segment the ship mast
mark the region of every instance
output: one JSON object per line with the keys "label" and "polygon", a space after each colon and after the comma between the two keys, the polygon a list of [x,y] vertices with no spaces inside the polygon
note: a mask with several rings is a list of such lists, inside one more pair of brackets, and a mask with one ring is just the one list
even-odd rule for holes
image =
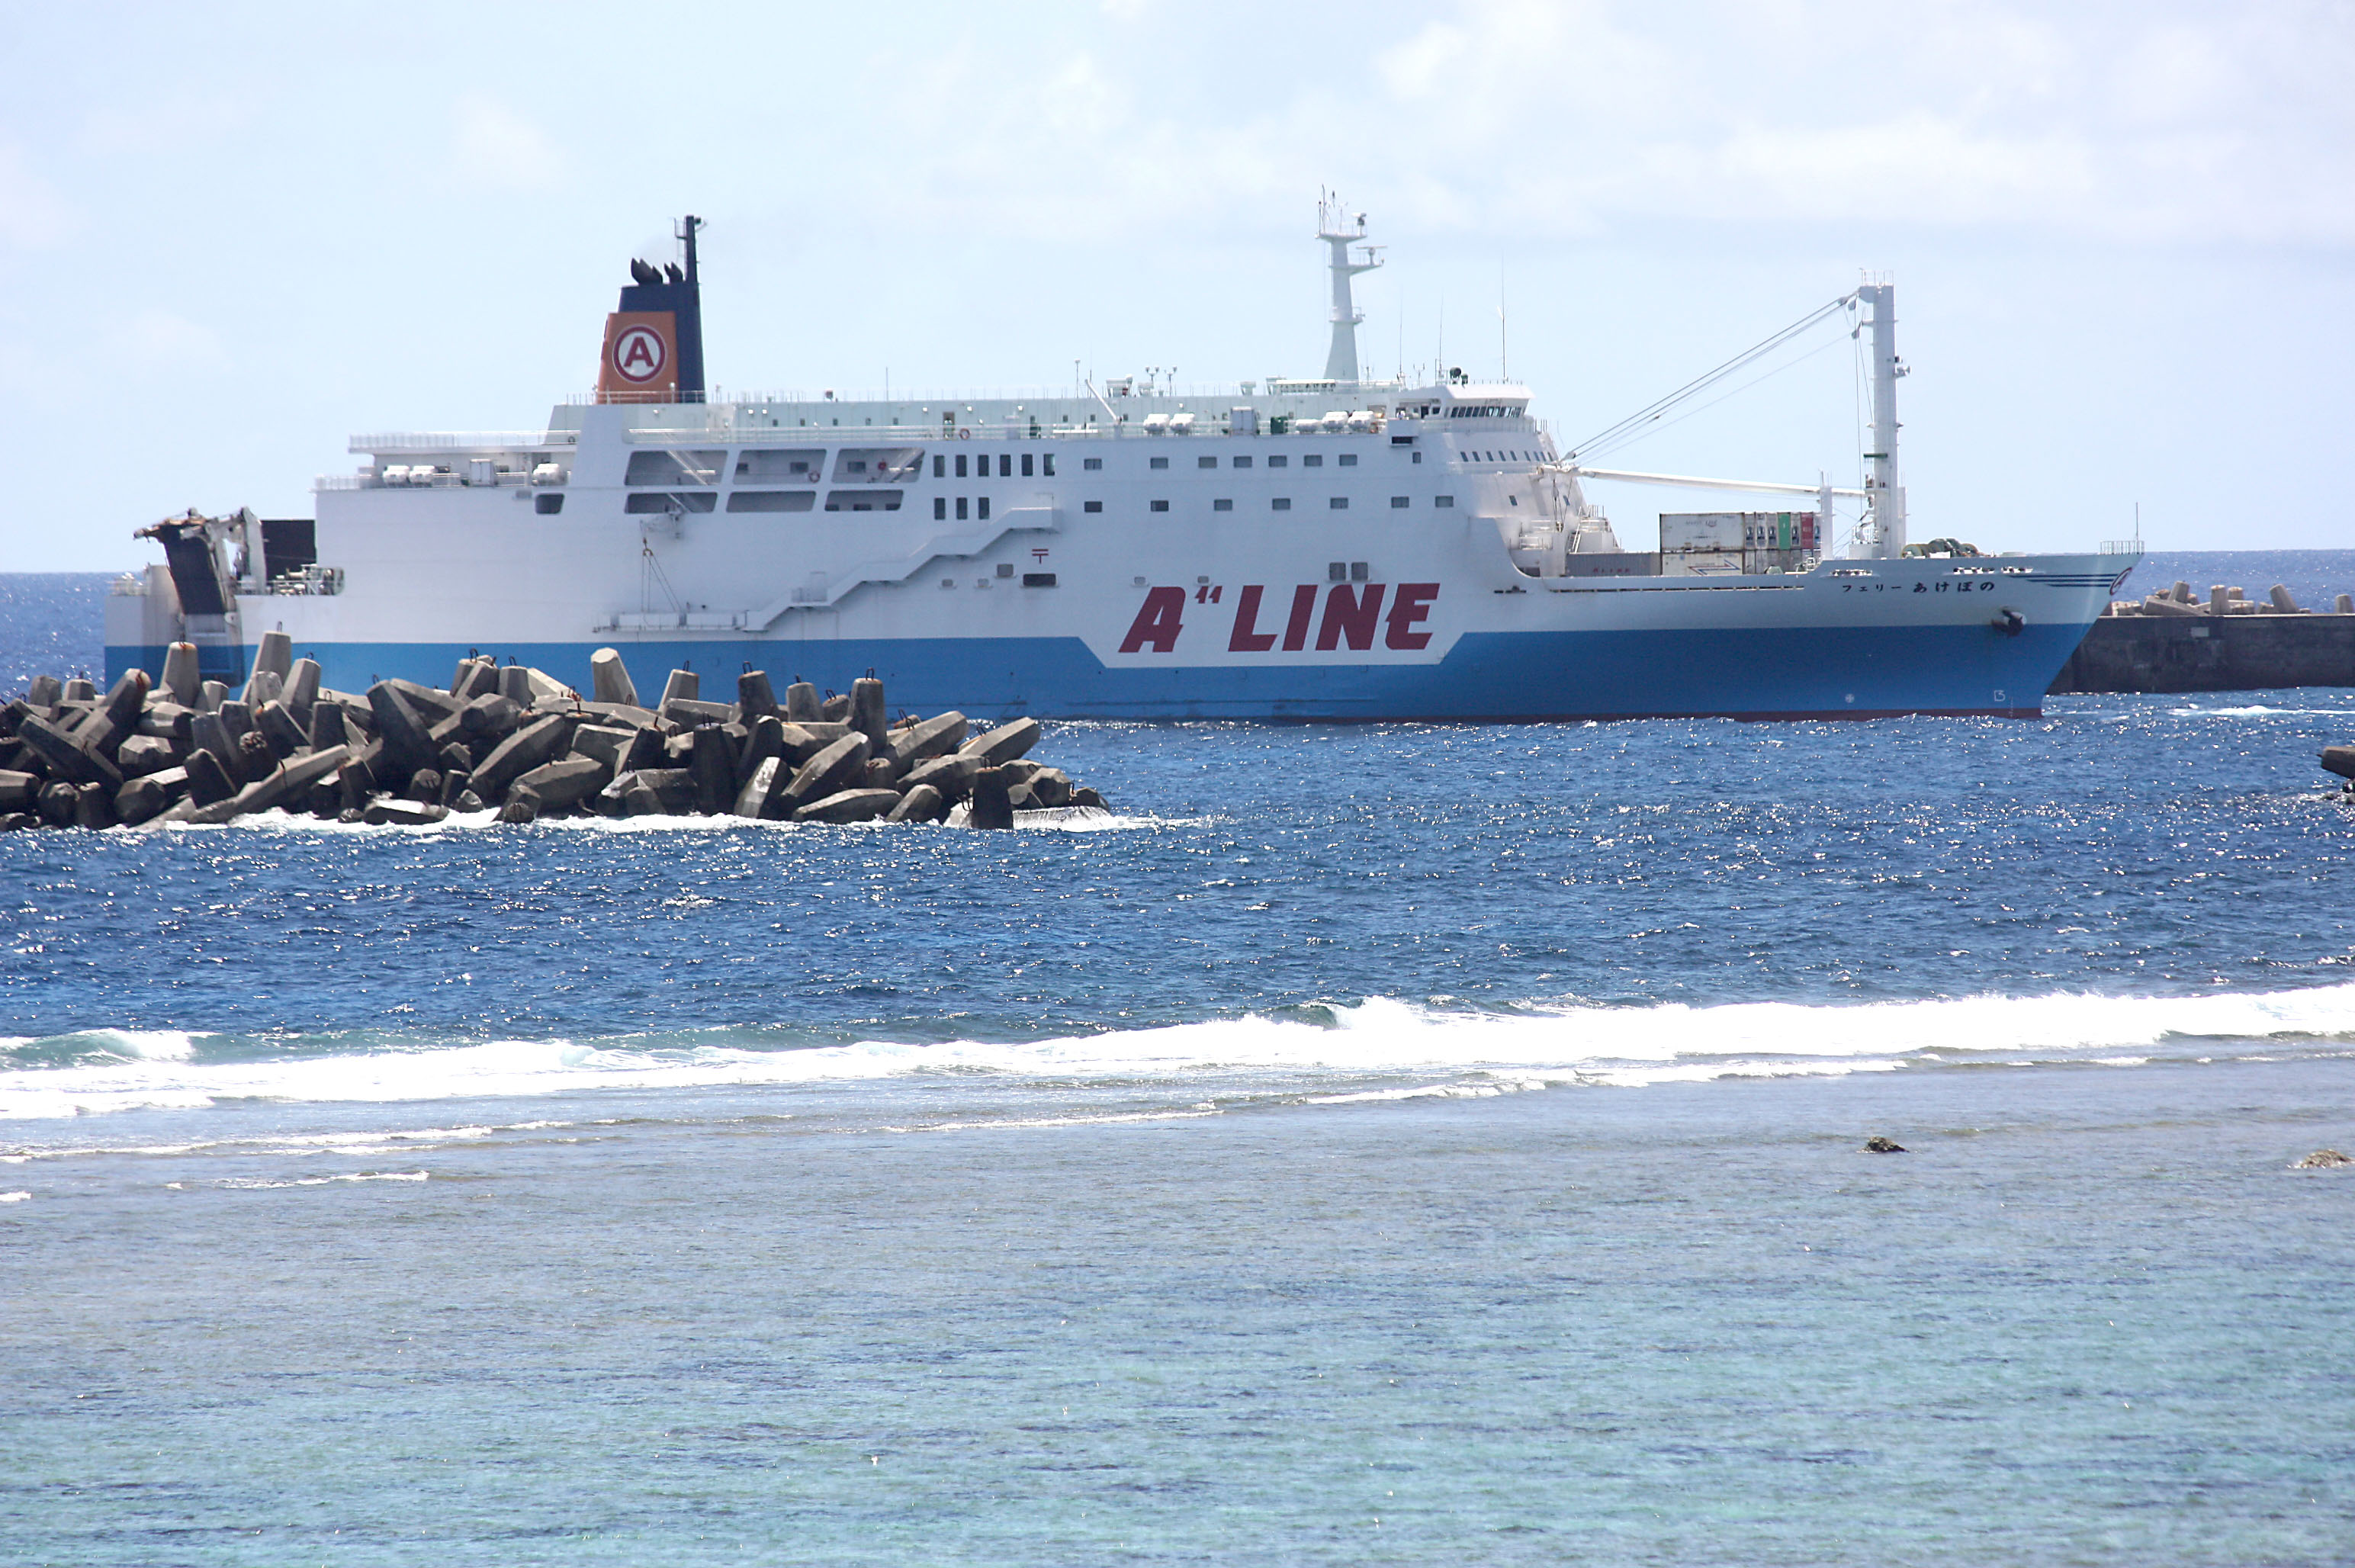
{"label": "ship mast", "polygon": [[1897,461],[1899,422],[1896,416],[1896,381],[1908,371],[1897,356],[1894,340],[1893,283],[1885,282],[1862,283],[1857,296],[1871,309],[1872,425],[1870,449],[1863,454],[1870,465],[1865,483],[1871,512],[1867,528],[1859,532],[1870,555],[1885,559],[1902,556],[1906,543],[1905,492],[1900,481]]}
{"label": "ship mast", "polygon": [[1354,306],[1350,279],[1357,274],[1381,266],[1377,246],[1360,246],[1361,261],[1349,260],[1350,245],[1366,238],[1366,215],[1359,212],[1352,220],[1337,193],[1320,190],[1317,238],[1331,249],[1331,342],[1324,378],[1339,383],[1356,383],[1361,379],[1361,366],[1357,351],[1356,328],[1364,315]]}

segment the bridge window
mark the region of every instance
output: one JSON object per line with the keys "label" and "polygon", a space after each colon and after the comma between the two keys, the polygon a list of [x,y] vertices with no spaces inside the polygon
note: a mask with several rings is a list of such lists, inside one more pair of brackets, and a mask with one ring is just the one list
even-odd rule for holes
{"label": "bridge window", "polygon": [[1271,501],[1272,510],[1278,512],[1284,512],[1291,509],[1292,503],[1288,497],[1274,497]]}
{"label": "bridge window", "polygon": [[726,452],[718,450],[641,451],[631,453],[623,482],[629,485],[716,485],[719,480],[726,460]]}
{"label": "bridge window", "polygon": [[717,492],[675,492],[634,495],[626,498],[625,515],[664,515],[675,509],[682,513],[710,513],[716,508]]}
{"label": "bridge window", "polygon": [[1303,466],[1311,468],[1323,466],[1324,459],[1322,453],[1309,453],[1303,456]]}
{"label": "bridge window", "polygon": [[1150,502],[1150,511],[1156,513],[1167,513],[1169,509],[1169,502],[1166,499],[1155,499]]}
{"label": "bridge window", "polygon": [[822,468],[825,454],[822,449],[753,449],[741,452],[733,471],[737,483],[769,484],[783,482],[812,483]]}
{"label": "bridge window", "polygon": [[1348,496],[1336,496],[1328,498],[1328,509],[1337,510],[1348,509],[1349,504]]}
{"label": "bridge window", "polygon": [[1083,512],[1092,514],[1101,513],[1103,509],[1103,502],[1099,500],[1088,500],[1083,503]]}
{"label": "bridge window", "polygon": [[565,497],[560,494],[543,494],[534,496],[536,515],[553,515],[560,513]]}
{"label": "bridge window", "polygon": [[1149,468],[1156,471],[1168,469],[1168,459],[1165,456],[1156,456],[1149,459]]}
{"label": "bridge window", "polygon": [[1198,469],[1215,469],[1218,465],[1218,458],[1214,455],[1206,455],[1198,457]]}
{"label": "bridge window", "polygon": [[945,477],[945,460],[943,456],[935,454],[932,459],[932,477],[937,478]]}
{"label": "bridge window", "polygon": [[1353,466],[1358,464],[1358,454],[1351,453],[1344,453],[1338,455],[1337,464],[1341,466]]}
{"label": "bridge window", "polygon": [[1270,454],[1268,465],[1271,469],[1275,469],[1287,467],[1289,464],[1289,454]]}
{"label": "bridge window", "polygon": [[1253,465],[1253,458],[1248,454],[1240,454],[1233,457],[1232,462],[1232,467],[1239,469],[1248,469]]}
{"label": "bridge window", "polygon": [[1083,457],[1083,472],[1094,472],[1101,471],[1103,467],[1103,459],[1099,457]]}
{"label": "bridge window", "polygon": [[968,477],[968,456],[960,453],[954,459],[954,475],[960,479]]}
{"label": "bridge window", "polygon": [[1233,501],[1229,498],[1218,498],[1213,501],[1213,512],[1231,512],[1233,508]]}
{"label": "bridge window", "polygon": [[936,520],[946,520],[946,515],[947,498],[943,496],[935,496],[933,500],[933,516]]}
{"label": "bridge window", "polygon": [[1408,509],[1411,506],[1411,497],[1403,496],[1393,496],[1390,500],[1390,505],[1392,509]]}
{"label": "bridge window", "polygon": [[954,498],[955,517],[957,520],[969,520],[969,498],[962,496]]}
{"label": "bridge window", "polygon": [[835,489],[828,492],[825,507],[826,511],[868,511],[878,510],[895,511],[900,509],[904,493],[895,489]]}
{"label": "bridge window", "polygon": [[814,490],[783,491],[736,490],[730,495],[726,509],[730,513],[785,513],[806,512],[814,509],[815,494]]}
{"label": "bridge window", "polygon": [[1021,475],[1026,477],[1034,476],[1034,454],[1027,452],[1021,454],[1020,466]]}
{"label": "bridge window", "polygon": [[871,448],[868,449],[845,449],[837,454],[835,475],[837,481],[853,480],[879,485],[907,482],[922,477],[922,452],[914,448]]}
{"label": "bridge window", "polygon": [[1433,507],[1440,508],[1452,508],[1455,505],[1455,497],[1451,495],[1440,495],[1433,497]]}

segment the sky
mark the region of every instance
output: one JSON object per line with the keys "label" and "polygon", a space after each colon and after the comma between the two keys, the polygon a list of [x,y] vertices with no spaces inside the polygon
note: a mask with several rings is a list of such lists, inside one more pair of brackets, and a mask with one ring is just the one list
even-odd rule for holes
{"label": "sky", "polygon": [[[1814,3],[1193,5],[7,5],[0,16],[0,571],[125,570],[152,558],[131,530],[188,507],[309,517],[313,476],[351,470],[356,431],[539,429],[550,404],[590,387],[602,325],[634,254],[665,257],[677,215],[702,215],[707,364],[723,389],[1034,388],[1169,367],[1186,385],[1321,372],[1327,334],[1315,200],[1329,186],[1366,214],[1387,265],[1359,280],[1361,353],[1378,375],[1444,364],[1528,381],[1559,443],[1569,447],[1876,274],[1896,283],[1904,470],[1913,538],[1952,534],[1992,549],[2079,549],[2136,534],[2158,549],[2335,548],[2355,539],[2355,4]],[[1855,485],[1860,464],[1853,347],[1837,325],[1803,339],[1773,378],[1609,455],[1625,468]],[[1741,502],[1596,484],[1628,548],[1648,548],[1656,513]]]}

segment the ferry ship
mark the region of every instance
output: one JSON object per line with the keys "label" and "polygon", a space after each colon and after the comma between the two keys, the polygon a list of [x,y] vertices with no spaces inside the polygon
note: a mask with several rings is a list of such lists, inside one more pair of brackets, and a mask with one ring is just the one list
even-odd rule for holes
{"label": "ferry ship", "polygon": [[[1871,282],[1822,309],[1870,336],[1873,440],[1861,488],[1705,479],[1596,468],[1556,446],[1522,385],[1444,371],[1418,384],[1364,376],[1351,279],[1381,262],[1360,215],[1329,199],[1318,210],[1333,301],[1325,375],[1199,394],[1148,376],[996,398],[706,395],[695,217],[677,226],[677,261],[637,261],[605,328],[597,385],[530,432],[354,435],[358,471],[316,481],[314,519],[186,516],[144,528],[167,559],[115,584],[105,627],[110,680],[135,664],[159,673],[170,642],[195,642],[207,673],[235,684],[264,632],[282,630],[345,690],[393,676],[436,683],[472,651],[534,666],[587,690],[591,654],[610,645],[645,678],[678,667],[728,678],[748,667],[841,691],[869,672],[916,710],[1130,720],[1531,720],[1668,716],[1810,719],[1913,714],[2036,716],[2049,685],[2138,556],[2138,544],[2067,554],[1981,556],[1948,539],[1909,550],[1898,468],[1893,287]],[[1662,515],[1656,548],[1625,549],[1587,485],[1614,479],[1714,487],[1798,509]],[[1842,502],[1858,517],[1843,541],[1833,537]]]}

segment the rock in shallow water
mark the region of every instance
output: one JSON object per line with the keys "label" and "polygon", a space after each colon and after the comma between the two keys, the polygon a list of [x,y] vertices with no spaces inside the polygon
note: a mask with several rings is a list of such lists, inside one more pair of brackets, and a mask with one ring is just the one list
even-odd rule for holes
{"label": "rock in shallow water", "polygon": [[361,820],[368,825],[425,825],[441,822],[448,816],[447,810],[441,805],[385,798],[374,802],[363,811]]}

